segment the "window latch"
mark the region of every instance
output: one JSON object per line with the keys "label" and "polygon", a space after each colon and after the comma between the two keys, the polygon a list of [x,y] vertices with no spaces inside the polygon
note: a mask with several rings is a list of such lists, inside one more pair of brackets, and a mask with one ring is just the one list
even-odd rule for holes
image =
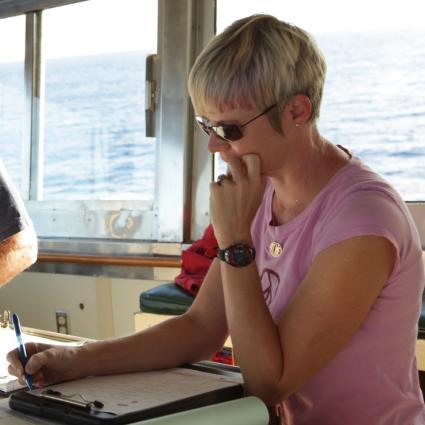
{"label": "window latch", "polygon": [[155,68],[157,61],[157,54],[151,54],[146,57],[146,67],[145,90],[145,133],[146,137],[155,137],[155,118],[156,108],[157,90],[157,86],[155,78]]}

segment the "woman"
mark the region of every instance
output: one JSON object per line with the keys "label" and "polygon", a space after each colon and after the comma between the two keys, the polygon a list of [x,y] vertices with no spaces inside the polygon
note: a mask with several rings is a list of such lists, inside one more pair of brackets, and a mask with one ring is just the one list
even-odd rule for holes
{"label": "woman", "polygon": [[[211,215],[219,247],[218,259],[214,260],[194,304],[187,314],[130,337],[94,343],[78,348],[29,347],[31,356],[26,369],[38,384],[93,374],[102,374],[161,368],[207,358],[220,348],[229,332],[248,392],[261,397],[268,406],[278,406],[282,424],[375,424],[425,424],[424,404],[419,388],[415,357],[416,328],[424,282],[420,242],[411,218],[401,198],[388,184],[343,147],[333,145],[320,135],[316,127],[326,69],[325,61],[312,38],[302,30],[271,17],[258,15],[239,20],[211,41],[196,61],[189,79],[189,89],[200,126],[209,136],[209,151],[219,153],[228,166],[228,174],[211,184]],[[9,354],[11,372],[22,378],[22,370],[15,351]]]}

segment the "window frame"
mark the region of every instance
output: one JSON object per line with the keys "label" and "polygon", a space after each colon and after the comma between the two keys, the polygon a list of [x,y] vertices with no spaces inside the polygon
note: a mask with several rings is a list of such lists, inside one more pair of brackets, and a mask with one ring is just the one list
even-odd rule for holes
{"label": "window frame", "polygon": [[0,19],[24,14],[50,8],[64,6],[70,4],[82,2],[87,0],[1,0],[0,7]]}
{"label": "window frame", "polygon": [[[199,195],[208,193],[208,184],[212,175],[211,161],[204,143],[195,143],[198,136],[194,136],[193,115],[186,85],[187,76],[196,54],[214,34],[215,21],[210,18],[215,15],[215,0],[203,0],[195,2],[188,0],[169,1],[158,0],[158,51],[153,72],[155,80],[155,111],[156,153],[155,193],[153,204],[147,201],[42,201],[42,190],[44,115],[44,66],[42,58],[43,10],[88,0],[63,0],[57,1],[35,0],[7,1],[0,5],[0,19],[26,13],[25,62],[26,126],[27,165],[28,176],[24,190],[25,203],[41,240],[40,248],[45,244],[51,248],[52,240],[81,239],[97,239],[101,241],[140,241],[185,242],[197,237],[208,223],[208,197]],[[212,22],[204,27],[199,24],[199,20],[208,20]],[[199,28],[194,33],[190,28]],[[195,166],[203,163],[203,167]]]}
{"label": "window frame", "polygon": [[[214,174],[214,157],[208,153],[206,136],[195,125],[186,83],[189,70],[197,55],[214,35],[216,26],[215,0],[158,0],[158,51],[152,72],[155,83],[155,105],[154,118],[156,138],[156,175],[154,204],[150,205],[145,201],[37,201],[42,165],[40,160],[42,148],[38,141],[43,133],[43,67],[41,46],[42,28],[42,10],[89,0],[7,0],[0,3],[0,19],[26,13],[25,81],[27,110],[27,133],[31,140],[28,144],[28,183],[26,204],[40,237],[40,249],[74,252],[85,244],[90,244],[90,252],[104,253],[106,244],[108,254],[121,253],[135,254],[155,251],[158,243],[173,246],[172,252],[177,253],[181,245],[199,237],[209,222],[209,184]],[[407,202],[419,231],[425,249],[425,202]]]}

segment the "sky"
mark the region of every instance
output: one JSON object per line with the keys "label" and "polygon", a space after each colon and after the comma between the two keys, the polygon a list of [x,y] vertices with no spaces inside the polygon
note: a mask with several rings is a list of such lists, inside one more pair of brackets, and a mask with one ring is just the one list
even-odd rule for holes
{"label": "sky", "polygon": [[254,13],[267,13],[294,24],[312,33],[318,33],[332,31],[377,31],[395,29],[399,30],[412,29],[420,29],[425,30],[425,0],[296,0],[261,0],[217,0],[218,8],[217,20],[223,24],[216,29],[221,30],[237,18]]}
{"label": "sky", "polygon": [[[121,51],[146,50],[156,52],[157,24],[157,0],[92,0],[46,10],[43,15],[44,58],[77,56]],[[24,56],[25,26],[25,19],[22,15],[14,18],[0,19],[0,62],[6,62],[23,60]],[[118,3],[120,8],[115,8]]]}
{"label": "sky", "polygon": [[[48,10],[43,14],[45,47],[44,58],[65,57],[133,50],[156,51],[157,17],[157,0],[91,0],[89,1]],[[299,26],[315,34],[332,31],[425,30],[425,0],[296,0],[217,0],[217,30],[220,31],[236,19],[254,13],[268,13]],[[0,19],[0,62],[22,61],[24,57],[24,45],[25,17],[19,17]],[[118,3],[120,8],[115,8]]]}

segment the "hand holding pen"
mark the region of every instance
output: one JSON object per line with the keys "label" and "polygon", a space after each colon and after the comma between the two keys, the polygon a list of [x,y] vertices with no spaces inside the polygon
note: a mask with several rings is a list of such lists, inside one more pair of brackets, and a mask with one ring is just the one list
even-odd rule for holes
{"label": "hand holding pen", "polygon": [[[86,373],[84,366],[85,362],[91,357],[86,354],[85,346],[81,345],[74,345],[68,346],[55,344],[53,340],[51,344],[40,342],[28,342],[24,347],[20,330],[18,317],[16,316],[13,321],[18,342],[18,347],[8,353],[6,358],[9,363],[8,370],[9,374],[17,377],[20,381],[24,380],[30,389],[37,388],[41,388],[51,384],[83,378],[92,370],[90,368]],[[28,372],[24,371],[27,367]]]}
{"label": "hand holding pen", "polygon": [[20,324],[18,316],[13,312],[12,319],[14,329],[18,344],[18,348],[20,360],[24,369],[24,373],[25,381],[29,389],[31,390],[33,389],[32,382],[32,378],[30,374],[25,373],[25,367],[28,361],[28,357],[26,351],[25,346],[23,342]]}

